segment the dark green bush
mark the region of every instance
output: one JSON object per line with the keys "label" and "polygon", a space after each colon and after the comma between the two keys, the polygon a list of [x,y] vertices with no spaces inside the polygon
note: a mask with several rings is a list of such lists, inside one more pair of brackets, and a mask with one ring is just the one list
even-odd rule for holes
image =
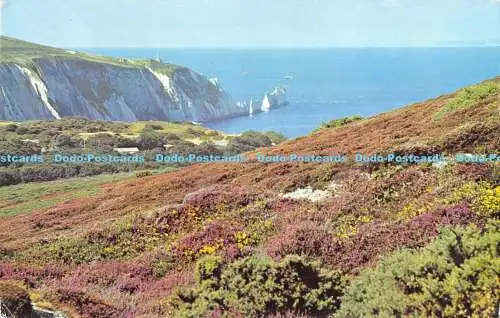
{"label": "dark green bush", "polygon": [[86,143],[86,148],[97,152],[98,153],[110,153],[114,151],[114,148],[123,148],[136,147],[137,145],[135,140],[118,135],[113,135],[106,133],[101,133],[93,136],[88,139]]}
{"label": "dark green bush", "polygon": [[496,313],[500,290],[498,271],[500,267],[499,249],[500,235],[500,222],[496,221],[489,224],[483,232],[476,227],[444,229],[436,240],[428,247],[418,251],[406,250],[396,252],[382,260],[375,269],[366,270],[351,284],[342,300],[342,306],[334,317],[369,317],[373,316],[390,317],[413,316],[422,317],[492,317]]}
{"label": "dark green bush", "polygon": [[[25,141],[14,139],[16,140],[10,140],[6,141],[4,140],[0,140],[0,153],[4,155],[9,155],[7,154],[16,155],[26,155],[39,154],[42,148],[38,144],[30,142],[23,142]],[[8,165],[5,163],[1,163],[0,165]]]}
{"label": "dark green bush", "polygon": [[138,169],[145,169],[144,165],[138,164],[131,164],[127,165],[123,164],[118,165],[110,163],[106,164],[94,163],[86,164],[51,164],[29,165],[23,166],[19,168],[6,168],[0,167],[0,186],[12,185],[20,183],[39,182],[50,181],[64,178],[93,176],[105,173],[111,173],[126,172]]}
{"label": "dark green bush", "polygon": [[195,150],[194,153],[198,155],[212,155],[216,156],[218,155],[222,155],[223,151],[213,143],[211,142],[204,142],[199,145],[197,145]]}
{"label": "dark green bush", "polygon": [[163,130],[163,126],[158,124],[147,124],[145,128],[145,130],[147,126],[147,129],[155,130],[156,131]]}
{"label": "dark green bush", "polygon": [[261,147],[266,147],[274,145],[271,138],[262,133],[257,132],[253,131],[248,131],[239,136],[235,137],[229,141],[226,149],[226,153],[233,155],[242,153],[254,150]]}
{"label": "dark green bush", "polygon": [[135,173],[135,176],[138,178],[143,178],[149,176],[153,175],[152,174],[152,172],[148,170],[144,171],[139,171]]}
{"label": "dark green bush", "polygon": [[157,148],[163,148],[164,146],[165,140],[163,134],[160,133],[152,130],[147,130],[145,129],[139,136],[137,139],[137,145],[140,150],[149,150]]}
{"label": "dark green bush", "polygon": [[9,132],[16,132],[16,131],[18,127],[16,124],[8,124],[3,127],[3,129],[4,131]]}
{"label": "dark green bush", "polygon": [[170,141],[177,141],[182,139],[176,134],[174,133],[168,133],[166,134],[165,134],[164,138],[167,142]]}
{"label": "dark green bush", "polygon": [[271,139],[272,143],[276,145],[281,143],[287,140],[287,138],[284,134],[272,131],[269,131],[264,133],[267,137]]}
{"label": "dark green bush", "polygon": [[214,256],[208,256],[199,260],[196,267],[197,287],[178,290],[173,299],[172,303],[177,315],[184,317],[200,317],[208,314],[216,310],[226,314],[238,312],[247,317],[264,316],[291,310],[316,316],[324,316],[334,311],[339,306],[339,302],[345,283],[345,279],[339,272],[331,271],[321,267],[319,263],[306,260],[298,256],[288,256],[278,263],[267,258],[252,256],[227,265],[223,264],[221,258]]}
{"label": "dark green bush", "polygon": [[186,129],[186,133],[191,136],[194,137],[200,137],[204,135],[204,132],[199,130],[197,130],[191,127],[190,127]]}
{"label": "dark green bush", "polygon": [[59,147],[67,147],[72,148],[76,146],[77,142],[74,140],[73,140],[71,136],[66,134],[61,134],[54,138],[54,146]]}

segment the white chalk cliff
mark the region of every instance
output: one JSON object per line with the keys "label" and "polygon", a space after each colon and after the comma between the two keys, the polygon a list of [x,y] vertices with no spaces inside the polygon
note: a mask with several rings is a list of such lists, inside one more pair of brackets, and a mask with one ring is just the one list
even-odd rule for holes
{"label": "white chalk cliff", "polygon": [[[56,119],[67,116],[79,116],[91,119],[128,121],[143,120],[171,120],[203,122],[249,114],[248,106],[237,104],[220,86],[217,80],[210,80],[188,68],[159,62],[144,64],[137,62],[118,62],[112,58],[110,61],[88,58],[80,54],[60,54],[56,50],[54,55],[43,55],[19,62],[17,56],[10,59],[0,55],[0,120],[18,121],[36,119]],[[14,39],[2,37],[4,41],[18,41]],[[29,47],[28,42],[18,42]]]}

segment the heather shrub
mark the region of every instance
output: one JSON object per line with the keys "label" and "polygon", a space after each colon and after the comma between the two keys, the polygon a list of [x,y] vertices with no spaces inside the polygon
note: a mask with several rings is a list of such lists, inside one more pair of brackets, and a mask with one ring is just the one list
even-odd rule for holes
{"label": "heather shrub", "polygon": [[55,262],[67,264],[83,264],[95,261],[118,259],[128,259],[159,246],[166,238],[169,234],[157,227],[153,220],[140,216],[129,215],[118,221],[108,228],[96,229],[85,234],[85,235],[62,237],[51,241],[38,243],[14,256],[19,259],[34,261],[38,263],[46,262],[50,263]]}
{"label": "heather shrub", "polygon": [[193,260],[206,255],[224,254],[225,250],[237,245],[236,234],[240,230],[228,224],[220,223],[210,223],[202,231],[196,232],[186,236],[176,242],[173,247],[172,251],[176,259],[182,259]]}
{"label": "heather shrub", "polygon": [[444,136],[443,139],[440,143],[442,144],[441,148],[451,153],[462,152],[476,152],[476,147],[480,146],[483,148],[481,152],[493,152],[497,151],[499,144],[498,140],[499,135],[500,123],[495,119],[482,122],[469,123],[464,125]]}
{"label": "heather shrub", "polygon": [[41,283],[59,279],[64,276],[64,268],[60,266],[51,265],[47,265],[43,267],[30,266],[17,263],[9,262],[0,262],[0,280],[6,280],[21,281],[25,283],[29,288],[35,287]]}
{"label": "heather shrub", "polygon": [[301,201],[283,198],[280,198],[275,200],[268,203],[267,206],[268,209],[278,214],[287,214],[292,212],[297,209],[302,205]]}
{"label": "heather shrub", "polygon": [[461,176],[466,180],[471,181],[485,181],[492,177],[493,170],[492,166],[488,164],[462,164],[456,166],[457,174]]}
{"label": "heather shrub", "polygon": [[483,232],[473,225],[466,228],[446,228],[430,246],[419,250],[405,250],[394,253],[384,258],[375,269],[365,270],[348,288],[342,299],[342,306],[334,317],[366,317],[371,316],[394,317],[408,316],[429,317],[491,317],[496,313],[498,300],[500,296],[500,287],[497,270],[500,265],[498,246],[500,240],[499,223],[495,221],[488,225]]}
{"label": "heather shrub", "polygon": [[78,290],[77,288],[60,288],[49,293],[49,297],[59,303],[65,304],[75,310],[82,317],[104,317],[108,318],[119,317],[124,317],[124,310],[115,307],[114,305],[104,301],[94,296]]}
{"label": "heather shrub", "polygon": [[267,258],[252,256],[227,265],[223,264],[220,258],[213,256],[208,256],[198,261],[196,269],[197,281],[196,287],[178,290],[172,300],[172,304],[177,316],[188,317],[200,317],[215,313],[219,316],[233,316],[236,312],[246,317],[262,316],[289,311],[295,311],[321,317],[336,310],[345,284],[345,279],[339,272],[331,271],[321,267],[319,263],[306,260],[297,256],[288,256],[279,263],[274,262]]}
{"label": "heather shrub", "polygon": [[269,255],[276,259],[281,259],[290,254],[312,257],[325,257],[332,256],[335,252],[337,246],[333,235],[324,228],[313,222],[309,221],[305,221],[297,224],[290,225],[285,228],[277,235],[269,240],[266,245],[266,250]]}
{"label": "heather shrub", "polygon": [[183,203],[188,207],[192,207],[201,209],[206,212],[224,208],[224,207],[231,208],[240,208],[248,205],[256,199],[257,199],[257,195],[242,187],[221,185],[213,185],[196,191],[185,196]]}
{"label": "heather shrub", "polygon": [[130,286],[134,284],[137,286],[136,290],[146,287],[148,282],[152,280],[152,271],[144,266],[137,265],[130,263],[126,263],[114,261],[110,262],[99,262],[81,265],[57,283],[60,287],[61,283],[71,286],[92,286],[100,289],[109,288],[114,288],[121,289],[125,286]]}
{"label": "heather shrub", "polygon": [[428,243],[437,236],[441,227],[446,226],[452,226],[465,225],[478,222],[478,217],[470,209],[466,204],[459,205],[436,209],[432,211],[418,216],[407,222],[403,221],[393,222],[384,222],[376,221],[362,225],[358,230],[356,234],[336,247],[335,253],[330,253],[323,256],[323,260],[328,263],[341,268],[346,271],[356,271],[363,267],[374,263],[378,257],[401,247],[421,247]]}

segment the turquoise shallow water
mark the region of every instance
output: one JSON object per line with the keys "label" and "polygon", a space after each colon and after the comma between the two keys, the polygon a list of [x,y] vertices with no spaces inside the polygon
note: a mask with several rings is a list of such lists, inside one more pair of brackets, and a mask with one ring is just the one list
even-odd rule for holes
{"label": "turquoise shallow water", "polygon": [[215,49],[84,49],[89,52],[119,57],[136,58],[153,58],[159,55],[163,60],[187,66],[210,77],[217,77],[224,88],[237,100],[260,99],[266,91],[272,90],[276,86],[285,86],[288,90],[289,106],[251,117],[243,117],[209,123],[205,125],[230,133],[238,133],[249,129],[262,131],[273,130],[281,132],[290,137],[295,137],[309,133],[323,121],[356,114],[368,116],[454,91],[458,88],[500,75],[500,47],[479,47],[475,48],[350,48],[303,50],[245,50]]}

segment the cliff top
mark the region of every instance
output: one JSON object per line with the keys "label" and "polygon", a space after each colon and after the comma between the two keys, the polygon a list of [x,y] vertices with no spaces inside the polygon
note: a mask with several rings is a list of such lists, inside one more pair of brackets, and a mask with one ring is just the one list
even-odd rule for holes
{"label": "cliff top", "polygon": [[0,36],[0,63],[14,63],[22,65],[30,65],[33,60],[38,58],[55,57],[75,58],[100,63],[104,63],[116,66],[132,68],[150,68],[160,73],[167,75],[172,75],[175,71],[188,69],[171,63],[161,62],[151,59],[136,60],[95,55],[43,45],[33,43],[5,36]]}

